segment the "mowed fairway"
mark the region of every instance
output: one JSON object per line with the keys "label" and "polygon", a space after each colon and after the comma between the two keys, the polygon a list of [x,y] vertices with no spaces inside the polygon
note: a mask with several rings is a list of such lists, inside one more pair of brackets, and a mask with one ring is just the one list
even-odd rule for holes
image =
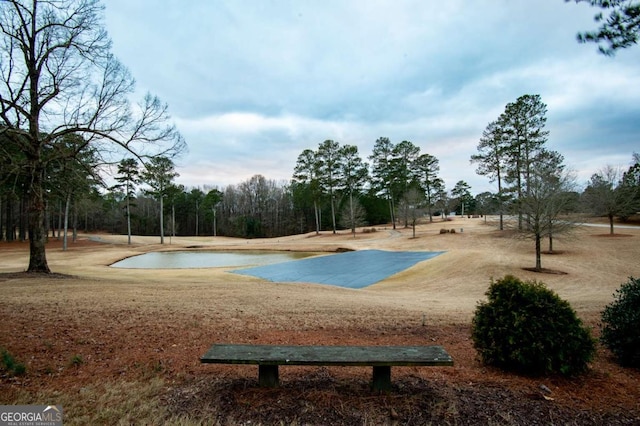
{"label": "mowed fairway", "polygon": [[[491,280],[508,274],[541,281],[571,303],[580,317],[598,333],[599,314],[617,288],[631,276],[640,276],[640,228],[616,228],[616,236],[607,236],[608,228],[582,227],[554,241],[555,254],[543,254],[542,266],[557,273],[534,273],[522,269],[535,266],[533,241],[515,238],[511,231],[499,232],[491,218],[457,218],[453,221],[419,225],[415,239],[410,229],[376,227],[377,233],[308,234],[274,239],[243,240],[220,237],[175,237],[160,246],[158,237],[134,237],[130,247],[123,236],[99,235],[100,243],[83,236],[64,253],[58,241],[51,241],[47,254],[54,276],[20,274],[28,264],[28,245],[20,243],[0,243],[0,347],[26,366],[26,376],[1,375],[0,404],[64,404],[65,424],[172,423],[234,424],[243,422],[301,424],[354,423],[377,424],[395,420],[403,424],[409,420],[464,423],[473,417],[503,424],[517,424],[528,416],[575,418],[577,412],[640,419],[640,373],[619,368],[601,347],[590,373],[578,379],[517,377],[478,364],[469,336],[471,319]],[[142,252],[185,249],[261,249],[334,252],[339,249],[446,252],[366,288],[356,290],[319,284],[277,283],[227,272],[237,267],[178,270],[133,270],[110,268],[110,263]],[[370,373],[368,368],[281,368],[282,388],[268,391],[256,388],[256,367],[200,365],[199,358],[212,343],[278,344],[441,344],[454,356],[454,368],[399,368],[393,370],[394,393],[374,396],[366,388]],[[553,402],[537,397],[540,382],[552,390]],[[440,228],[455,229],[456,233],[440,234]]]}

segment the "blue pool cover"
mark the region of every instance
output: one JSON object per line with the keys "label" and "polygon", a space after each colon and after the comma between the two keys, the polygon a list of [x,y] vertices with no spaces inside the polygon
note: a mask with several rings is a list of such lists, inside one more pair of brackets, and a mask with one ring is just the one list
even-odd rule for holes
{"label": "blue pool cover", "polygon": [[237,274],[254,276],[276,282],[304,282],[326,284],[352,288],[362,288],[368,286],[406,269],[419,262],[430,259],[444,252],[396,252],[376,250],[363,250],[310,258],[274,264],[230,271]]}

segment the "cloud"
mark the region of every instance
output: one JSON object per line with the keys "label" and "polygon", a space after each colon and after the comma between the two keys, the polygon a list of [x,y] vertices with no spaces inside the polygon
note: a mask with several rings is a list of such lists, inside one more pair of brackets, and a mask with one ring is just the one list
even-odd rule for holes
{"label": "cloud", "polygon": [[639,151],[640,60],[634,47],[611,58],[598,55],[596,46],[576,43],[576,32],[593,28],[594,7],[558,1],[493,0],[432,2],[409,0],[399,3],[391,0],[302,2],[195,1],[166,1],[160,7],[150,0],[109,0],[106,7],[107,28],[114,41],[114,53],[130,68],[142,92],[151,91],[169,104],[177,125],[189,145],[189,155],[179,160],[180,181],[186,185],[234,184],[259,173],[270,179],[289,179],[299,153],[328,139],[358,146],[362,158],[367,159],[377,138],[385,135],[395,143],[409,139],[425,152],[437,156],[448,188],[460,179],[470,182],[474,191],[493,186],[484,177],[477,176],[469,162],[484,127],[522,94],[540,94],[548,107],[549,146],[561,152],[569,165],[579,169],[579,176],[589,176],[598,162],[630,158],[633,151]]}

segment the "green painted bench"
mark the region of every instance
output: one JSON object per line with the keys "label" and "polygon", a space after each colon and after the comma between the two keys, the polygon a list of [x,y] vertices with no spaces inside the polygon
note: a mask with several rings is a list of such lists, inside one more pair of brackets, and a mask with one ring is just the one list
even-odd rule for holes
{"label": "green painted bench", "polygon": [[372,389],[382,391],[388,391],[391,387],[391,366],[453,366],[453,358],[440,346],[292,346],[237,344],[215,344],[199,359],[203,363],[228,364],[253,364],[259,366],[259,386],[264,387],[276,387],[279,383],[278,366],[283,365],[330,366],[373,366]]}

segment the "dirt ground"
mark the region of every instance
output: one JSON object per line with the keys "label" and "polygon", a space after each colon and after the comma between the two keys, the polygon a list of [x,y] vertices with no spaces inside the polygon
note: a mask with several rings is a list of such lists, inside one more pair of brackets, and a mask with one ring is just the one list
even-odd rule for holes
{"label": "dirt ground", "polygon": [[[46,252],[53,275],[26,274],[28,244],[0,242],[0,349],[27,368],[22,376],[0,369],[0,404],[63,404],[66,424],[432,424],[486,424],[499,425],[562,424],[640,424],[640,371],[620,368],[605,348],[600,347],[589,372],[576,378],[518,376],[480,365],[470,339],[470,323],[477,303],[483,299],[491,279],[509,274],[541,281],[571,303],[582,320],[599,336],[598,316],[617,288],[631,276],[640,276],[640,228],[616,228],[615,236],[608,236],[608,228],[582,226],[554,242],[555,254],[543,254],[542,267],[559,273],[534,273],[524,269],[535,265],[533,241],[515,238],[511,231],[498,231],[492,218],[457,218],[453,221],[419,225],[415,239],[410,229],[376,227],[376,232],[306,234],[282,238],[247,240],[218,237],[167,238],[161,246],[158,237],[133,237],[133,245],[126,245],[126,236],[83,235],[64,252],[59,241],[52,239]],[[228,272],[229,267],[180,270],[132,270],[109,268],[111,262],[152,250],[251,249],[314,251],[360,250],[365,249],[447,251],[369,287],[358,290],[312,284],[276,283]],[[257,387],[257,366],[200,365],[199,358],[212,343],[234,343],[350,345],[442,345],[453,356],[455,367],[399,367],[392,369],[393,391],[379,395],[369,390],[370,367],[280,367],[281,387],[267,390]],[[440,234],[440,228],[455,229],[455,233]]]}

